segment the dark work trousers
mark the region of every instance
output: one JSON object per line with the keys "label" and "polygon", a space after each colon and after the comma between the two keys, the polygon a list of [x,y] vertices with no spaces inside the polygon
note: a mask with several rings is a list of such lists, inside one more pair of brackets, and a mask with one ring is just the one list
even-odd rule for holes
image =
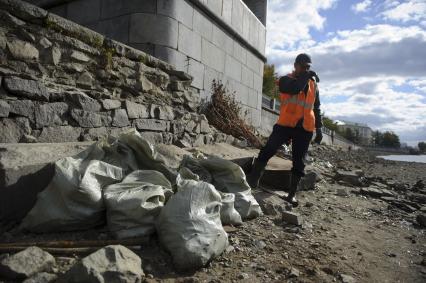
{"label": "dark work trousers", "polygon": [[292,128],[279,125],[275,124],[266,144],[260,151],[258,156],[258,160],[262,162],[267,163],[272,156],[274,156],[277,151],[283,144],[291,139],[292,141],[292,161],[293,165],[292,170],[293,173],[299,176],[305,176],[304,170],[305,166],[304,161],[304,157],[308,151],[309,145],[313,135],[313,133],[307,131],[301,127]]}

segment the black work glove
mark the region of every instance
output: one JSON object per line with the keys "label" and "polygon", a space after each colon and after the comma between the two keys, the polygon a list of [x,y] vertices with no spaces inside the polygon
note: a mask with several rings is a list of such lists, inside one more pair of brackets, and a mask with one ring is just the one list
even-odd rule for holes
{"label": "black work glove", "polygon": [[320,80],[318,76],[315,71],[311,70],[309,70],[308,73],[309,73],[309,77],[315,79],[315,80],[317,83],[321,81]]}
{"label": "black work glove", "polygon": [[322,132],[321,128],[317,128],[316,130],[316,134],[314,140],[315,143],[320,144],[323,138]]}

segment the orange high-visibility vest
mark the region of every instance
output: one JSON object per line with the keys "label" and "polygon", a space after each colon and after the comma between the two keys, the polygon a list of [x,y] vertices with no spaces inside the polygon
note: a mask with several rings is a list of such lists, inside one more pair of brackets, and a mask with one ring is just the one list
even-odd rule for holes
{"label": "orange high-visibility vest", "polygon": [[[311,78],[308,82],[308,89],[306,95],[302,89],[298,95],[292,95],[285,93],[280,93],[281,102],[280,115],[278,119],[277,124],[284,126],[291,127],[295,127],[298,121],[303,117],[303,127],[306,131],[313,132],[315,129],[315,116],[313,110],[315,99],[316,94],[314,81]],[[288,77],[294,77],[294,74],[289,74]]]}

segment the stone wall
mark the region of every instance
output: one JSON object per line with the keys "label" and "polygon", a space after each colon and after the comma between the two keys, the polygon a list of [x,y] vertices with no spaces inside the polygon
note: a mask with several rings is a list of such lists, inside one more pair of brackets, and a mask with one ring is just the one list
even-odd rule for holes
{"label": "stone wall", "polygon": [[260,125],[262,83],[266,35],[265,26],[247,6],[244,2],[254,9],[257,14],[266,17],[266,1],[218,0],[78,0],[71,1],[57,0],[33,0],[32,2],[48,5],[50,11],[83,25],[100,33],[152,55],[173,65],[179,70],[189,73],[193,76],[192,86],[200,90],[200,99],[207,99],[211,96],[210,87],[213,79],[220,80],[227,85],[229,90],[235,93],[237,99],[248,113],[247,120],[256,127]]}
{"label": "stone wall", "polygon": [[200,105],[199,90],[191,87],[192,77],[168,64],[140,51],[107,38],[100,34],[25,2],[14,0],[0,0],[0,143],[33,142],[62,142],[95,140],[108,134],[114,135],[135,128],[154,143],[173,143],[183,146],[194,146],[217,141],[231,141],[230,137],[217,132],[209,126],[205,117],[196,113]]}

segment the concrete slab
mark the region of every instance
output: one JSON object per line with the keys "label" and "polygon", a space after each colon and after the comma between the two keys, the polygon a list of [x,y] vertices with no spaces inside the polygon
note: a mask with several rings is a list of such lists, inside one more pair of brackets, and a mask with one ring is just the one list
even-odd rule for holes
{"label": "concrete slab", "polygon": [[179,24],[179,29],[178,46],[178,50],[183,53],[196,60],[200,61],[201,59],[201,36],[197,33],[191,30],[184,25],[180,23]]}
{"label": "concrete slab", "polygon": [[131,15],[130,22],[130,33],[129,39],[130,43],[148,43],[171,47],[177,49],[178,33],[178,22],[171,18],[166,16],[142,13],[136,13]]}
{"label": "concrete slab", "polygon": [[76,143],[22,144],[0,144],[0,222],[18,220],[22,218],[32,207],[36,199],[37,193],[43,190],[49,184],[54,172],[54,167],[52,163],[63,157],[75,155],[88,147],[92,142],[85,142],[81,143],[75,142]]}
{"label": "concrete slab", "polygon": [[[189,28],[193,29],[193,24],[194,8],[187,1],[177,0],[157,0],[157,13],[163,15],[168,16],[184,24]],[[143,1],[137,0],[143,2]]]}
{"label": "concrete slab", "polygon": [[225,52],[220,49],[208,41],[203,38],[202,41],[202,62],[208,66],[218,71],[223,73],[224,72],[225,62]]}

